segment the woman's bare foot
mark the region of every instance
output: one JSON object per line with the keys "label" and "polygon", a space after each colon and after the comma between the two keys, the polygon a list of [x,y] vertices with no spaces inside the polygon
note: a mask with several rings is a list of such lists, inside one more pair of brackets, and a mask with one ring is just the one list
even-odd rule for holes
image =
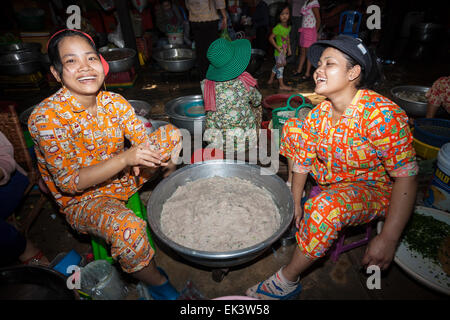
{"label": "woman's bare foot", "polygon": [[292,91],[293,89],[292,87],[284,85],[280,85],[279,88],[281,90],[288,91]]}

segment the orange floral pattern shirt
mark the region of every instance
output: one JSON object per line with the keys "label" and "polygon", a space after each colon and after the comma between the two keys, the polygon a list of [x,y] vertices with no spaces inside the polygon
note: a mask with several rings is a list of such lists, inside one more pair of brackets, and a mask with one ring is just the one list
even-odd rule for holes
{"label": "orange floral pattern shirt", "polygon": [[37,105],[28,120],[28,127],[34,143],[39,169],[43,179],[63,212],[66,207],[94,198],[104,196],[116,198],[125,201],[145,182],[145,178],[132,176],[131,168],[125,169],[120,173],[104,182],[80,192],[77,189],[80,168],[91,166],[113,157],[124,150],[125,137],[134,145],[150,141],[143,124],[135,115],[134,108],[120,95],[112,92],[100,91],[97,97],[97,117],[94,116],[85,109],[67,89],[63,88]]}

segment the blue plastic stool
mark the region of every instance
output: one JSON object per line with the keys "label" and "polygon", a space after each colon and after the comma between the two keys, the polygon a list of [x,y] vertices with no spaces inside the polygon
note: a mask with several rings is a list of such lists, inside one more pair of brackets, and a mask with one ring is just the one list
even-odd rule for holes
{"label": "blue plastic stool", "polygon": [[[346,11],[341,13],[340,17],[339,28],[339,34],[342,34],[351,36],[355,38],[357,38],[359,34],[359,31],[362,19],[362,15],[360,12],[356,11]],[[345,23],[343,27],[343,24],[345,18]],[[355,28],[355,24],[356,22],[356,26]]]}

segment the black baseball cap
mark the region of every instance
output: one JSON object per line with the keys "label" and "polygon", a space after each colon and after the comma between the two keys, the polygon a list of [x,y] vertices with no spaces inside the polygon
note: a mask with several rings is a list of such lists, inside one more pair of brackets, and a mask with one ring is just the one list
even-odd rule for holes
{"label": "black baseball cap", "polygon": [[311,64],[316,68],[323,52],[327,47],[333,47],[341,51],[354,59],[362,68],[365,72],[365,78],[367,78],[371,71],[374,64],[370,53],[368,48],[364,44],[361,39],[352,37],[347,35],[339,35],[331,40],[321,40],[316,42],[310,46],[307,56]]}

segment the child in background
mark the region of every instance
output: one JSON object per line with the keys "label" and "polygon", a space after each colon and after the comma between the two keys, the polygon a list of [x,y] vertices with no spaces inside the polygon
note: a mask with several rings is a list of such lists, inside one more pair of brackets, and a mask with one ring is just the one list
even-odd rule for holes
{"label": "child in background", "polygon": [[268,84],[271,85],[275,77],[275,75],[279,82],[279,90],[292,90],[292,88],[284,84],[283,77],[284,67],[286,64],[286,56],[291,56],[291,49],[289,39],[289,34],[291,30],[290,21],[290,9],[288,4],[284,4],[286,5],[280,7],[280,10],[277,15],[279,23],[274,27],[270,36],[269,37],[269,41],[275,48],[274,56],[276,63],[272,70],[272,72]]}
{"label": "child in background", "polygon": [[[317,41],[317,34],[321,23],[319,7],[320,8],[318,0],[307,0],[303,6],[301,10],[302,16],[303,14],[302,26],[299,30],[300,34],[300,38],[299,42],[301,49],[300,59],[298,67],[296,73],[293,75],[300,75],[304,65],[306,59],[307,51],[310,46]],[[311,79],[311,63],[308,61],[306,61],[306,70],[304,75],[302,76],[302,80],[307,80]]]}

